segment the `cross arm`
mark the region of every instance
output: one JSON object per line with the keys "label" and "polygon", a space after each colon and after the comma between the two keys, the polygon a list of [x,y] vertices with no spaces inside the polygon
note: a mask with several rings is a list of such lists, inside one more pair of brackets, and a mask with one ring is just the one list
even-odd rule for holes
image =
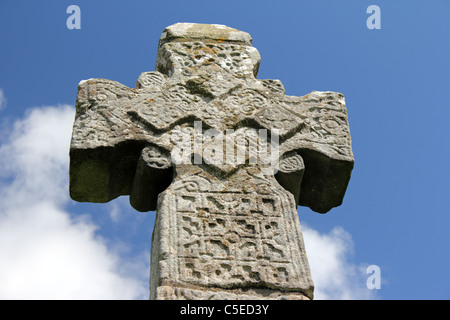
{"label": "cross arm", "polygon": [[[277,180],[295,196],[298,205],[307,206],[318,213],[326,213],[334,207],[341,205],[349,182],[354,163],[348,119],[344,97],[341,93],[329,92],[314,92],[302,97],[294,97],[286,96],[285,107],[303,118],[302,126],[280,145],[281,154],[289,155],[281,158],[279,171],[276,176]],[[301,156],[301,161],[296,157]]]}
{"label": "cross arm", "polygon": [[71,199],[82,202],[107,202],[121,195],[127,195],[132,192],[138,161],[144,148],[154,143],[154,138],[149,131],[135,122],[132,117],[134,108],[145,99],[151,97],[151,93],[146,94],[139,87],[139,79],[137,89],[129,88],[117,82],[103,79],[88,79],[79,83],[76,104],[76,114],[73,129],[70,150],[70,166],[69,170],[70,182],[69,188]]}

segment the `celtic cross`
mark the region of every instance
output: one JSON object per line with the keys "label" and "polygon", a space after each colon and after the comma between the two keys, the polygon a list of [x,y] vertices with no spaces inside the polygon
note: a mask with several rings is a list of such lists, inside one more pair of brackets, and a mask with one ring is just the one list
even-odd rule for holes
{"label": "celtic cross", "polygon": [[79,83],[70,153],[70,195],[75,201],[104,203],[122,195],[130,195],[130,203],[138,211],[156,211],[155,225],[152,237],[150,299],[313,299],[313,286],[297,212],[297,205],[306,206],[317,212],[324,213],[341,204],[349,181],[354,162],[344,97],[341,93],[315,91],[301,97],[287,96],[280,80],[256,80],[260,59],[249,34],[221,25],[179,23],[166,28],[160,37],[155,71],[141,73],[134,89],[114,81],[102,79],[89,79]]}

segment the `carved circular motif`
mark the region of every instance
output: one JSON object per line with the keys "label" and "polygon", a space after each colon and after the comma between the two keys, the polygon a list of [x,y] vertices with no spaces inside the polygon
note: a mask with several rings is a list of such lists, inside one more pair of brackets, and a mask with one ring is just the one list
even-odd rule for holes
{"label": "carved circular motif", "polygon": [[137,81],[137,88],[150,87],[160,87],[163,85],[164,81],[164,76],[161,74],[154,72],[145,72],[140,75]]}
{"label": "carved circular motif", "polygon": [[98,95],[97,93],[96,99],[99,101],[107,101],[108,99],[108,98],[107,94],[103,93],[99,93]]}
{"label": "carved circular motif", "polygon": [[337,133],[342,130],[342,128],[344,124],[339,118],[333,115],[328,114],[321,118],[320,121],[323,128],[330,133],[334,133],[333,134]]}
{"label": "carved circular motif", "polygon": [[142,158],[148,166],[160,169],[163,168],[168,168],[172,165],[171,164],[168,158],[158,150],[156,148],[152,147],[147,147],[143,149],[142,154]]}
{"label": "carved circular motif", "polygon": [[285,172],[285,173],[298,171],[304,168],[303,160],[302,160],[301,156],[297,155],[294,155],[281,160],[279,165],[279,169],[281,172]]}
{"label": "carved circular motif", "polygon": [[148,163],[151,167],[158,168],[166,168],[170,167],[170,163],[167,159],[163,158],[151,158],[153,159],[149,159]]}

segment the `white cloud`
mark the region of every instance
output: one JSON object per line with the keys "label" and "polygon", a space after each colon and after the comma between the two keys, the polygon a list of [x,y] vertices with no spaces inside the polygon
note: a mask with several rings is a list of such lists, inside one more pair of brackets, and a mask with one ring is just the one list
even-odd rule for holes
{"label": "white cloud", "polygon": [[3,93],[3,91],[4,90],[0,89],[0,110],[5,106],[7,101]]}
{"label": "white cloud", "polygon": [[316,300],[352,300],[377,299],[377,292],[373,290],[369,290],[366,285],[366,280],[368,276],[366,272],[366,266],[362,265],[356,265],[349,260],[353,253],[353,242],[350,234],[340,227],[336,227],[331,230],[329,234],[322,234],[315,230],[303,225],[302,228],[308,258],[315,287],[315,291],[314,295]]}
{"label": "white cloud", "polygon": [[104,240],[96,235],[96,228],[85,215],[74,218],[64,207],[68,202],[68,152],[74,113],[73,107],[65,106],[36,108],[29,111],[23,119],[16,121],[13,130],[4,144],[0,146],[0,228],[0,299],[146,299],[148,295],[148,285],[136,276],[136,269],[146,269],[145,262],[132,264],[123,261],[117,253],[106,245]]}
{"label": "white cloud", "polygon": [[130,210],[134,210],[131,207],[128,197],[120,197],[109,203],[105,206],[106,211],[107,210],[108,210],[111,221],[116,224],[122,223],[126,222],[123,220],[125,220],[129,217],[128,215]]}

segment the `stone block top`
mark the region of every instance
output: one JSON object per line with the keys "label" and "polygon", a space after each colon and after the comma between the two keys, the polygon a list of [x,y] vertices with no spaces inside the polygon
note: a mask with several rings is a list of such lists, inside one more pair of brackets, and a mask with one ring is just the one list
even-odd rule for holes
{"label": "stone block top", "polygon": [[200,41],[205,42],[224,42],[252,46],[252,39],[249,33],[238,30],[224,25],[216,24],[183,23],[177,23],[167,27],[163,31],[159,41],[159,47],[168,42]]}

